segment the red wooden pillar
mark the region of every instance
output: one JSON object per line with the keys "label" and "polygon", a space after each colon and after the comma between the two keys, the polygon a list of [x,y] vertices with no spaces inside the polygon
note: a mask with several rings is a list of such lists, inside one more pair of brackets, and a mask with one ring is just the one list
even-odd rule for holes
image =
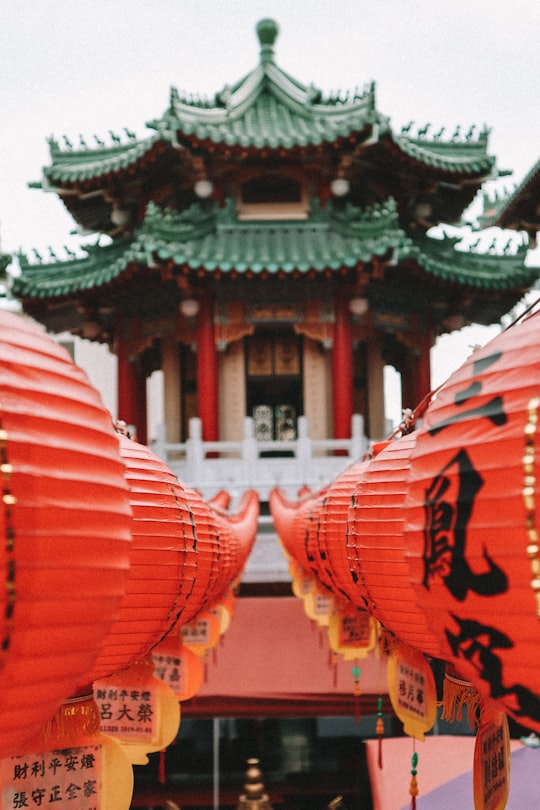
{"label": "red wooden pillar", "polygon": [[416,401],[414,406],[415,408],[431,390],[431,362],[430,364],[432,342],[430,331],[427,330],[419,339],[415,375],[415,387]]}
{"label": "red wooden pillar", "polygon": [[219,437],[218,432],[218,392],[217,369],[217,356],[215,342],[215,334],[213,318],[213,302],[205,297],[201,302],[198,318],[197,380],[198,386],[198,411],[202,424],[203,441],[217,441]]}
{"label": "red wooden pillar", "polygon": [[116,350],[118,367],[117,376],[117,409],[118,419],[135,428],[137,442],[146,443],[147,439],[146,398],[146,380],[140,369],[136,356],[132,355],[129,337],[126,333],[125,325],[120,322],[117,329],[116,342]]}
{"label": "red wooden pillar", "polygon": [[335,306],[335,323],[332,366],[333,405],[334,439],[350,438],[353,401],[353,392],[352,343],[350,317],[347,300],[338,296]]}

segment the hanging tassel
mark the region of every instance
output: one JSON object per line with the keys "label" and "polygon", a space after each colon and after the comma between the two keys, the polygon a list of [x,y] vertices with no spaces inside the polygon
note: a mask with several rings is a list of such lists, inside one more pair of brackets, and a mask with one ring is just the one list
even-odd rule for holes
{"label": "hanging tassel", "polygon": [[166,777],[165,761],[165,757],[166,749],[162,749],[159,753],[158,776],[159,783],[162,785],[165,785]]}
{"label": "hanging tassel", "polygon": [[463,709],[467,708],[467,715],[470,728],[474,731],[477,725],[477,716],[480,700],[480,696],[473,686],[470,682],[459,677],[455,671],[447,664],[443,685],[443,693],[441,705],[441,719],[452,723],[456,721],[461,722],[463,719]]}
{"label": "hanging tassel", "polygon": [[66,739],[73,739],[78,732],[88,736],[93,736],[99,734],[100,724],[99,711],[92,694],[67,699],[58,710],[54,717],[45,724],[43,731],[44,739],[59,743]]}
{"label": "hanging tassel", "polygon": [[354,688],[353,692],[354,696],[354,717],[357,724],[360,722],[360,694],[361,696],[360,682],[361,668],[357,666],[353,666],[351,670],[354,680]]}
{"label": "hanging tassel", "polygon": [[382,708],[382,697],[378,697],[378,707],[376,725],[376,733],[378,741],[378,766],[381,770],[383,766],[382,759],[382,741],[384,734],[384,724]]}
{"label": "hanging tassel", "polygon": [[333,675],[333,686],[335,690],[338,685],[338,657],[335,652],[331,652],[331,663]]}
{"label": "hanging tassel", "polygon": [[418,754],[415,750],[412,755],[411,766],[411,779],[410,784],[409,791],[411,798],[410,810],[416,810],[416,798],[419,792],[418,788],[416,775],[417,775]]}

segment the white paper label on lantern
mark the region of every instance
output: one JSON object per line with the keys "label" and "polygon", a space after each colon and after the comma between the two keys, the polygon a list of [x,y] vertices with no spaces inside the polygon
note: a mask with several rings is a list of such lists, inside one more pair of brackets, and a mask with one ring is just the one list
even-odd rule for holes
{"label": "white paper label on lantern", "polygon": [[503,810],[507,802],[509,790],[510,764],[508,720],[502,711],[486,724],[481,724],[478,730],[475,744],[473,778],[475,806],[476,810]]}
{"label": "white paper label on lantern", "polygon": [[399,706],[404,709],[413,713],[422,719],[427,720],[428,715],[425,691],[425,676],[423,671],[417,669],[404,661],[399,661],[397,671],[398,685],[397,692],[397,701]]}
{"label": "white paper label on lantern", "polygon": [[161,680],[175,692],[185,692],[187,688],[186,678],[187,674],[186,660],[179,656],[168,654],[163,654],[153,653],[153,659],[155,670],[155,676]]}
{"label": "white paper label on lantern", "polygon": [[429,731],[436,719],[436,687],[433,673],[426,659],[420,652],[413,650],[405,645],[401,645],[390,654],[388,661],[388,690],[390,699],[395,712],[404,725],[405,733],[423,741],[425,732]]}
{"label": "white paper label on lantern", "polygon": [[183,626],[181,631],[183,642],[187,645],[206,645],[210,646],[212,640],[211,635],[211,625],[209,619],[205,618],[199,618]]}
{"label": "white paper label on lantern", "polygon": [[101,759],[102,745],[92,745],[7,758],[0,760],[1,800],[1,810],[25,810],[38,808],[61,810],[99,810],[101,803]]}
{"label": "white paper label on lantern", "polygon": [[118,735],[127,740],[131,739],[138,740],[144,739],[151,740],[157,735],[157,724],[159,715],[157,691],[152,684],[146,684],[143,688],[135,686],[108,686],[104,684],[96,687],[94,691],[94,699],[98,707],[100,718],[100,729],[102,733],[114,736]]}
{"label": "white paper label on lantern", "polygon": [[369,646],[372,638],[372,627],[371,616],[367,613],[358,612],[354,614],[344,614],[341,618],[339,626],[339,646],[355,645],[362,646]]}

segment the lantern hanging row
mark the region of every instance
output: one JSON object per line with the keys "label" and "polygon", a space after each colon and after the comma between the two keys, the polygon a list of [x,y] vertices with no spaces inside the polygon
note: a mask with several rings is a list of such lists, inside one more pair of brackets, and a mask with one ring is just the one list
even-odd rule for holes
{"label": "lantern hanging row", "polygon": [[19,753],[68,697],[90,693],[93,680],[125,670],[145,656],[176,625],[180,626],[216,601],[241,572],[255,538],[258,513],[258,496],[249,492],[239,514],[227,515],[228,495],[220,493],[212,504],[205,503],[200,494],[180,483],[164,463],[147,448],[115,432],[111,418],[83,371],[74,365],[68,353],[33,323],[22,316],[0,311],[0,417],[2,564],[4,583],[0,598],[2,643],[0,675],[0,757]]}
{"label": "lantern hanging row", "polygon": [[[539,489],[538,432],[540,405],[540,310],[526,316],[474,353],[421,408],[422,425],[414,434],[408,430],[355,469],[354,465],[322,493],[308,500],[289,504],[278,490],[272,494],[271,509],[284,546],[298,564],[338,599],[348,597],[353,604],[366,607],[392,634],[423,653],[446,661],[482,694],[495,700],[522,725],[540,732],[540,673],[536,664],[540,639],[540,565],[536,503]],[[346,479],[350,471],[356,475],[350,506],[345,503],[351,488]]]}

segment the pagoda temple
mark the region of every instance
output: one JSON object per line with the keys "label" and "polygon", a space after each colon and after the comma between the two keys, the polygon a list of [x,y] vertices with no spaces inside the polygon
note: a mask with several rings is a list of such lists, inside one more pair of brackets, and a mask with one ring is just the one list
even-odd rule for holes
{"label": "pagoda temple", "polygon": [[274,59],[278,24],[267,18],[256,25],[260,48],[259,64],[250,72],[209,99],[172,90],[165,114],[148,122],[149,136],[140,139],[128,130],[108,143],[50,139],[50,162],[36,186],[58,195],[82,232],[100,235],[80,253],[46,258],[19,256],[21,274],[13,280],[13,291],[27,312],[54,332],[66,331],[107,344],[118,359],[118,418],[135,427],[140,442],[147,439],[146,379],[157,369],[163,370],[166,443],[186,443],[193,417],[200,420],[204,442],[241,442],[245,418],[251,419],[253,438],[268,445],[297,439],[302,418],[309,422],[309,436],[317,441],[350,439],[354,415],[361,415],[364,434],[372,440],[385,437],[383,370],[388,364],[400,372],[403,406],[414,408],[430,390],[430,352],[437,336],[470,323],[495,324],[535,283],[539,270],[525,265],[526,245],[502,252],[467,250],[459,238],[433,226],[456,225],[484,182],[498,176],[494,157],[489,154],[487,128],[445,131],[409,125],[395,131],[377,107],[374,83],[354,92],[325,93],[290,76]]}

